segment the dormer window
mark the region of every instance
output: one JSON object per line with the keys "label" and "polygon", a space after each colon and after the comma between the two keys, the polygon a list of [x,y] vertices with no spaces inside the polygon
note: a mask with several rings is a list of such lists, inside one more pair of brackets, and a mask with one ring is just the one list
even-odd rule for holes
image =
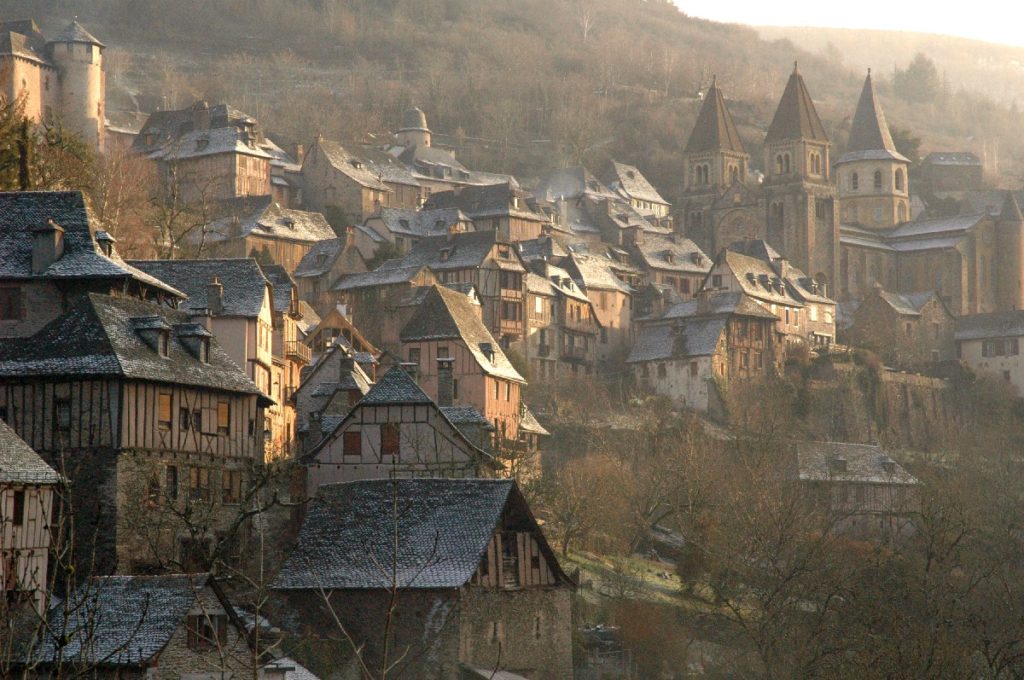
{"label": "dormer window", "polygon": [[453,249],[449,248],[442,248],[440,252],[440,259],[443,261],[447,261],[450,257]]}
{"label": "dormer window", "polygon": [[196,140],[196,150],[200,151],[205,149],[209,144],[209,138],[201,138]]}
{"label": "dormer window", "polygon": [[157,340],[157,351],[160,357],[167,358],[169,355],[169,332],[165,330],[161,330],[158,335]]}
{"label": "dormer window", "polygon": [[295,223],[294,219],[290,218],[284,218],[282,221],[285,226],[292,230],[296,229],[295,228]]}
{"label": "dormer window", "polygon": [[403,229],[408,230],[409,228],[409,221],[406,219],[399,219],[399,224]]}
{"label": "dormer window", "polygon": [[355,159],[351,159],[350,163],[353,167],[357,169],[362,169],[363,167],[363,163],[359,160]]}
{"label": "dormer window", "polygon": [[207,364],[209,363],[210,342],[209,338],[201,338],[198,347],[198,358],[202,363]]}
{"label": "dormer window", "polygon": [[674,253],[671,251],[666,251],[664,254],[665,259],[669,264],[673,264],[674,262]]}

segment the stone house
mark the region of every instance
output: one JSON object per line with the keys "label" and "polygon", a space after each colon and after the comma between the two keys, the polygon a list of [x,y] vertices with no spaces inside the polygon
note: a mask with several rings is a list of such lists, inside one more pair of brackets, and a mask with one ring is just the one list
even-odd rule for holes
{"label": "stone house", "polygon": [[442,375],[438,359],[451,359],[451,404],[471,406],[480,411],[495,428],[495,448],[517,449],[520,443],[519,428],[524,412],[521,392],[526,383],[481,320],[481,304],[470,296],[443,286],[430,287],[401,332],[402,358],[411,365],[417,376],[417,382],[428,396],[447,406],[447,374]]}
{"label": "stone house", "polygon": [[526,274],[526,313],[527,331],[524,356],[537,379],[553,378],[580,373],[591,374],[595,370],[598,344],[601,328],[592,303],[565,270],[543,261],[537,261],[531,264],[532,271]]}
{"label": "stone house", "polygon": [[468,186],[446,191],[432,193],[424,205],[425,210],[447,209],[460,211],[474,223],[477,230],[495,232],[501,240],[516,242],[538,238],[552,227],[552,219],[530,194],[511,181],[484,186]]}
{"label": "stone house", "polygon": [[[395,672],[425,680],[499,676],[506,679],[559,680],[572,677],[572,581],[563,571],[518,488],[512,480],[462,479],[366,480],[321,487],[318,502],[312,504],[295,548],[272,585],[284,610],[304,612],[289,632],[310,641],[310,647],[321,649],[321,657],[335,660],[351,655],[351,647],[343,647],[320,592],[326,592],[345,627],[361,649],[363,661],[376,668],[385,656],[385,633],[391,661],[401,658]],[[394,593],[398,603],[390,628],[385,628],[384,617]]]}
{"label": "stone house", "polygon": [[[415,210],[406,208],[391,208],[383,207],[364,221],[363,226],[383,240],[369,238],[374,243],[387,242],[393,244],[399,256],[405,255],[423,237],[475,231],[473,220],[457,208],[444,208]],[[369,241],[366,247],[370,247]]]}
{"label": "stone house", "polygon": [[[402,266],[402,260],[392,260],[385,263],[373,271],[344,277],[333,289],[337,304],[341,305],[348,322],[359,329],[368,340],[385,352],[399,353],[401,349],[400,330],[413,311],[409,303],[417,288],[436,284],[438,279],[428,266],[421,264]],[[325,321],[331,315],[325,315]]]}
{"label": "stone house", "polygon": [[642,215],[654,217],[656,222],[668,217],[672,208],[671,204],[662,197],[657,190],[636,167],[614,161],[611,161],[600,178],[604,185],[628,202],[631,207]]}
{"label": "stone house", "polygon": [[922,159],[920,177],[921,188],[930,193],[972,191],[982,190],[984,180],[984,168],[982,160],[973,152],[936,151],[928,154]]}
{"label": "stone house", "polygon": [[217,202],[242,197],[270,196],[272,192],[271,175],[272,156],[262,146],[263,136],[254,118],[225,104],[210,106],[206,101],[198,101],[187,109],[157,111],[151,114],[133,142],[132,150],[155,162],[167,195],[182,204],[209,206]]}
{"label": "stone house", "polygon": [[1024,310],[962,316],[957,318],[954,335],[957,358],[977,373],[999,376],[1014,386],[1018,395],[1024,395],[1024,361],[1022,361],[1021,346],[1024,342]]}
{"label": "stone house", "polygon": [[318,137],[305,155],[302,165],[303,201],[308,208],[322,212],[332,208],[342,211],[351,224],[358,223],[374,213],[379,207],[391,205],[391,191],[384,181],[382,175],[359,154],[351,152],[337,142]]}
{"label": "stone house", "polygon": [[817,347],[832,345],[836,336],[836,303],[826,295],[825,288],[792,265],[763,240],[736,242],[718,255],[703,285],[704,289],[744,293],[777,317],[776,332],[784,342],[779,348],[789,348],[797,346]]}
{"label": "stone house", "polygon": [[48,40],[33,20],[19,20],[0,23],[0,94],[8,103],[24,96],[24,114],[31,122],[51,124],[57,123],[74,132],[88,145],[102,152],[105,148],[106,99],[103,54],[105,47],[76,20],[68,24],[65,29]]}
{"label": "stone house", "polygon": [[391,268],[406,268],[427,267],[436,277],[438,282],[453,285],[472,286],[479,297],[482,308],[483,321],[492,335],[506,348],[523,340],[525,328],[524,319],[524,278],[526,270],[516,247],[493,231],[477,231],[431,236],[419,240],[403,258],[385,263],[377,271],[385,271]]}
{"label": "stone house", "polygon": [[[81,297],[66,313],[45,326],[27,342],[0,345],[0,414],[19,436],[70,481],[77,527],[89,527],[85,547],[79,533],[79,559],[88,564],[93,557],[98,573],[138,571],[201,562],[208,549],[231,524],[252,470],[263,463],[264,410],[271,403],[208,331],[186,313],[137,300],[92,294]],[[189,522],[208,527],[197,540],[189,532]]]}
{"label": "stone house", "polygon": [[627,266],[628,254],[622,253],[623,261],[616,262],[608,255],[572,251],[560,264],[569,273],[591,302],[600,328],[597,352],[598,362],[604,362],[627,350],[632,341],[632,298],[635,288],[620,277],[619,268]]}
{"label": "stone house", "polygon": [[[491,455],[471,442],[402,367],[396,366],[388,370],[347,413],[332,431],[320,433],[318,414],[311,414],[310,440],[320,441],[304,456],[310,497],[314,496],[318,488],[326,484],[371,479],[413,478],[417,477],[450,478],[493,476],[503,468]],[[439,370],[448,372],[450,385],[451,363]]]}
{"label": "stone house", "polygon": [[81,297],[90,292],[143,299],[175,305],[185,294],[126,263],[117,253],[112,236],[96,228],[82,193],[78,191],[0,193],[0,337],[28,337],[64,312]]}
{"label": "stone house", "polygon": [[853,312],[851,324],[844,332],[848,344],[873,350],[889,365],[901,367],[921,366],[930,362],[945,361],[955,358],[955,344],[953,338],[955,327],[955,318],[935,291],[903,294],[890,293],[877,286],[873,294],[867,296]]}
{"label": "stone house", "polygon": [[266,680],[284,680],[283,671],[271,666],[265,673],[260,670],[271,659],[261,654],[246,629],[245,624],[213,577],[208,574],[174,574],[163,576],[105,576],[88,579],[64,601],[58,601],[50,609],[42,636],[30,653],[34,667],[29,677],[62,677],[81,674],[101,680],[141,679],[152,680],[210,680],[229,677],[253,677],[257,673]]}
{"label": "stone house", "polygon": [[828,442],[799,442],[795,445],[796,479],[812,493],[812,498],[830,517],[835,530],[865,538],[899,539],[914,533],[913,518],[920,508],[920,482],[877,445]]}
{"label": "stone house", "polygon": [[334,306],[336,297],[332,295],[333,286],[344,276],[367,272],[366,259],[356,243],[358,238],[355,228],[349,227],[344,238],[335,238],[318,241],[301,259],[293,274],[298,287],[299,298],[307,302],[322,314],[326,312]]}
{"label": "stone house", "polygon": [[[287,399],[282,381],[285,360],[307,364],[310,358],[308,346],[295,340],[289,349],[292,358],[286,357],[283,342],[276,357],[274,348],[275,321],[279,321],[272,286],[255,259],[233,259],[171,260],[133,260],[134,266],[159,279],[180,287],[189,297],[178,307],[214,335],[231,358],[274,404],[268,408],[265,419],[267,454],[272,457],[288,451],[293,437],[294,409]],[[294,319],[289,319],[294,334]],[[275,359],[281,368],[275,369]]]}
{"label": "stone house", "polygon": [[281,265],[289,272],[295,271],[301,261],[319,241],[337,238],[335,233],[321,213],[285,208],[271,201],[270,196],[237,201],[223,207],[223,216],[211,222],[193,235],[192,246],[204,257],[238,258],[255,257]]}
{"label": "stone house", "polygon": [[55,490],[63,479],[5,423],[0,420],[0,578],[4,599],[0,607],[15,607],[22,603],[30,603],[39,614],[43,613],[46,593],[50,586],[48,571],[52,533],[51,529],[55,521]]}
{"label": "stone house", "polygon": [[741,389],[744,382],[763,380],[774,373],[777,359],[777,341],[773,330],[778,318],[748,296],[738,292],[702,292],[696,300],[678,303],[658,318],[646,320],[638,325],[636,341],[626,361],[639,388],[668,398],[678,405],[719,416],[721,400],[729,390]]}

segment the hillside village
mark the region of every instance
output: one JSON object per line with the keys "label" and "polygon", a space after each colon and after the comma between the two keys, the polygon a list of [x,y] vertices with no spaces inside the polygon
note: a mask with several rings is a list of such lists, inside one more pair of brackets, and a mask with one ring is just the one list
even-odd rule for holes
{"label": "hillside village", "polygon": [[896,145],[870,69],[849,108],[849,136],[833,140],[798,62],[789,68],[754,154],[737,128],[727,83],[709,78],[672,187],[655,185],[636,164],[612,159],[563,165],[535,177],[474,168],[451,138],[432,129],[430,100],[411,105],[376,144],[330,138],[312,128],[302,142],[283,143],[237,102],[199,99],[182,108],[154,108],[134,127],[107,117],[105,62],[109,41],[75,19],[49,34],[32,19],[0,16],[0,181],[0,581],[4,586],[0,674],[8,678],[421,678],[956,677],[1015,677],[1022,672],[1019,451],[1024,427],[1024,189],[999,189],[975,151],[952,147],[912,160]]}

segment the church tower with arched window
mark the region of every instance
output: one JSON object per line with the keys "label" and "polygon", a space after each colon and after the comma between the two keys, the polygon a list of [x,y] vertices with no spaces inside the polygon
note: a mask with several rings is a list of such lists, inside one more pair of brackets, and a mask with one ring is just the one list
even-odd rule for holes
{"label": "church tower with arched window", "polygon": [[836,179],[840,204],[840,216],[843,223],[878,230],[889,229],[911,219],[908,181],[909,161],[896,150],[880,104],[874,89],[869,69],[853,119],[847,150],[836,163]]}
{"label": "church tower with arched window", "polygon": [[683,196],[680,205],[681,222],[686,235],[707,252],[716,253],[722,248],[737,240],[763,238],[763,223],[760,217],[757,193],[747,186],[750,158],[745,150],[716,79],[713,79],[683,153],[684,165]]}
{"label": "church tower with arched window", "polygon": [[763,186],[764,190],[768,243],[787,256],[791,262],[821,283],[833,284],[838,268],[838,207],[835,188],[831,181],[830,162],[831,144],[798,69],[795,65],[765,138],[764,149],[765,180]]}

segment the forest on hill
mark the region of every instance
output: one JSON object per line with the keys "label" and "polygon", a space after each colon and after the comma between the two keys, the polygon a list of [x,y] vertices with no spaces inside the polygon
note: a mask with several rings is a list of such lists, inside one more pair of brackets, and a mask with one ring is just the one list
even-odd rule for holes
{"label": "forest on hill", "polygon": [[[699,108],[700,94],[717,75],[756,169],[760,164],[761,142],[794,61],[798,62],[839,154],[844,144],[864,73],[829,50],[804,49],[787,39],[762,40],[754,29],[688,17],[669,2],[631,0],[178,0],[7,0],[3,18],[34,17],[50,32],[75,15],[107,44],[108,110],[115,123],[131,123],[157,107],[183,107],[198,98],[227,102],[255,116],[280,144],[308,143],[318,133],[347,142],[383,142],[410,104],[424,108],[441,141],[457,147],[461,161],[478,169],[513,173],[527,181],[553,168],[583,161],[596,165],[611,156],[640,167],[671,201],[677,198],[682,151]],[[904,139],[921,138],[921,151],[956,148],[998,154],[1003,174],[1014,176],[1024,143],[1018,134],[1016,108],[946,83],[927,101],[909,101],[896,95],[886,68],[877,80],[890,123]]]}

